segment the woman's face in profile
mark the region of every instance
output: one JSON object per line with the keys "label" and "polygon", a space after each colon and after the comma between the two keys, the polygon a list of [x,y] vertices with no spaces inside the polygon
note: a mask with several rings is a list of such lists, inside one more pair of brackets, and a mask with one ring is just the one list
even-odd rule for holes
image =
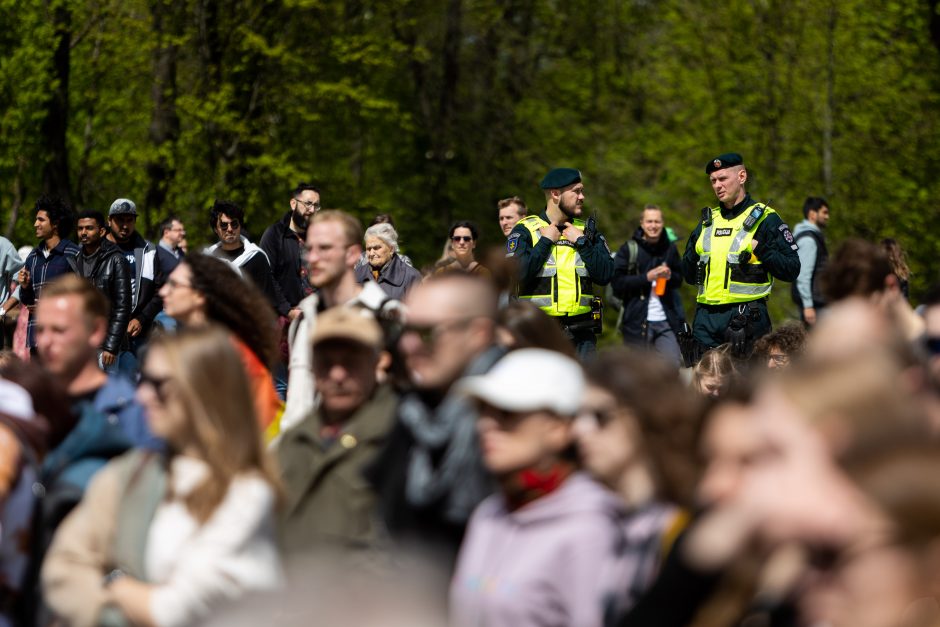
{"label": "woman's face in profile", "polygon": [[140,382],[135,396],[145,409],[149,428],[154,435],[173,444],[177,444],[184,420],[184,413],[179,398],[171,366],[166,357],[164,350],[157,345],[149,351],[141,371]]}

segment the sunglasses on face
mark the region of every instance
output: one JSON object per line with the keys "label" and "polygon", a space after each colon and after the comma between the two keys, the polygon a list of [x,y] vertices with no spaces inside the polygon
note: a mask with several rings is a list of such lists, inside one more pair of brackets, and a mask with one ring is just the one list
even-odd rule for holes
{"label": "sunglasses on face", "polygon": [[219,229],[223,231],[234,230],[238,229],[240,226],[240,220],[234,220],[227,222],[220,220],[219,223]]}
{"label": "sunglasses on face", "polygon": [[412,333],[418,336],[424,346],[432,346],[440,336],[449,331],[468,325],[473,318],[468,318],[442,322],[435,324],[421,325],[410,323],[403,325],[401,335]]}
{"label": "sunglasses on face", "polygon": [[138,386],[147,385],[152,387],[158,400],[162,403],[164,403],[166,399],[166,386],[170,381],[170,377],[158,377],[141,371]]}
{"label": "sunglasses on face", "polygon": [[513,431],[529,414],[525,412],[518,412],[508,411],[488,404],[482,401],[478,401],[478,411],[480,418],[490,418],[504,431]]}
{"label": "sunglasses on face", "polygon": [[458,243],[461,242],[470,242],[474,239],[470,236],[452,236],[451,240]]}

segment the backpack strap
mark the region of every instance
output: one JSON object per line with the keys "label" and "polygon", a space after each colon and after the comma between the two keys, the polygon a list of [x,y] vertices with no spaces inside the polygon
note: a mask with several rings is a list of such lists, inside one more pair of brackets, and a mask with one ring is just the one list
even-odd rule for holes
{"label": "backpack strap", "polygon": [[631,238],[627,242],[629,254],[628,259],[628,274],[637,274],[638,244],[636,240]]}

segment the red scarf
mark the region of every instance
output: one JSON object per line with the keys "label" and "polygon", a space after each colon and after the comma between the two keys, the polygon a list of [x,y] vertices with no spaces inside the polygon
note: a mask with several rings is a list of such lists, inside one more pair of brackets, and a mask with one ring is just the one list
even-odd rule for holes
{"label": "red scarf", "polygon": [[546,470],[539,470],[532,468],[522,470],[512,474],[504,484],[504,490],[507,507],[510,511],[515,511],[527,504],[556,490],[574,471],[574,464],[561,460],[554,463]]}

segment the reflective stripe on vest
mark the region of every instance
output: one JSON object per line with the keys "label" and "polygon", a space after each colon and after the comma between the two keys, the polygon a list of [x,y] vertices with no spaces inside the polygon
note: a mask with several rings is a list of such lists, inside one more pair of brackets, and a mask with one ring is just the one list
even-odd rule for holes
{"label": "reflective stripe on vest", "polygon": [[[564,316],[590,313],[593,299],[593,286],[582,258],[574,246],[555,244],[549,257],[543,265],[538,274],[539,278],[531,288],[531,292],[525,292],[524,286],[520,286],[519,298],[531,302],[550,316]],[[541,237],[539,229],[549,225],[538,216],[528,216],[520,221],[531,233],[533,247]],[[572,223],[579,229],[584,229],[584,221],[576,219]]]}
{"label": "reflective stripe on vest", "polygon": [[[704,284],[698,287],[697,302],[705,304],[726,304],[752,301],[770,294],[773,283],[773,277],[764,270],[763,266],[751,249],[753,234],[766,217],[776,211],[758,202],[730,221],[721,217],[720,208],[712,208],[712,225],[703,228],[696,243],[696,250],[702,262],[708,264]],[[743,223],[755,206],[764,207],[764,213],[750,230],[743,230]],[[746,250],[752,253],[747,263],[741,263],[739,255]]]}

